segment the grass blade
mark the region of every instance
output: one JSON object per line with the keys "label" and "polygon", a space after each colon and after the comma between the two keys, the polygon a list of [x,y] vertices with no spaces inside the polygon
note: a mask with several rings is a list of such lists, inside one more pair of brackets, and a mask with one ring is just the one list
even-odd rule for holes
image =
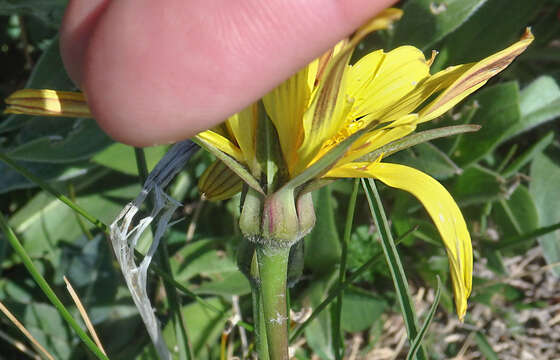
{"label": "grass blade", "polygon": [[412,343],[408,354],[406,360],[412,360],[416,356],[417,352],[420,348],[423,340],[432,321],[440,301],[441,293],[441,281],[438,275],[437,280],[437,288],[433,304],[432,305],[429,310],[423,325],[418,334]]}
{"label": "grass blade", "polygon": [[[381,243],[385,257],[389,267],[403,316],[409,340],[411,341],[418,336],[417,319],[408,287],[407,279],[394,242],[382,204],[373,179],[362,179],[362,182],[374,221],[381,236]],[[417,352],[416,359],[421,360],[427,359],[424,350]]]}
{"label": "grass blade", "polygon": [[475,335],[475,341],[480,351],[484,356],[487,360],[499,360],[499,358],[496,352],[495,352],[484,334],[480,332],[476,332]]}
{"label": "grass blade", "polygon": [[13,169],[28,179],[36,184],[44,190],[50,193],[62,202],[68,206],[106,234],[108,231],[108,226],[100,220],[90,214],[89,213],[53,187],[24,168],[15,162],[4,154],[0,152],[0,159]]}
{"label": "grass blade", "polygon": [[58,298],[46,281],[38,271],[13,231],[7,223],[3,215],[0,212],[0,227],[3,231],[6,237],[12,246],[13,250],[20,256],[24,265],[43,292],[59,312],[64,319],[77,334],[85,345],[93,352],[98,359],[108,360],[108,358],[87,335]]}
{"label": "grass blade", "polygon": [[[290,343],[294,342],[302,333],[307,326],[344,290],[369,268],[383,259],[383,254],[377,254],[371,258],[350,275],[345,282],[330,291],[326,299],[317,306],[308,319],[303,322],[292,334],[290,337]],[[406,233],[395,242],[396,246],[406,237],[417,230],[417,226]]]}
{"label": "grass blade", "polygon": [[[338,287],[342,287],[345,280],[348,249],[348,244],[350,240],[351,233],[356,203],[359,187],[359,180],[355,178],[353,189],[349,201],[344,234],[341,244],[342,250],[339,271]],[[341,360],[344,353],[344,343],[342,338],[341,329],[342,297],[343,292],[341,290],[337,296],[336,308],[334,313],[333,322],[333,332],[334,340],[333,342],[335,358],[337,360]]]}

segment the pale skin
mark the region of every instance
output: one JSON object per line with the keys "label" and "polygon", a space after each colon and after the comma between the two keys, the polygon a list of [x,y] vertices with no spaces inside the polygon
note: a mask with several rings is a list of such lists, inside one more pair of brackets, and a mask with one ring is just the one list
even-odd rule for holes
{"label": "pale skin", "polygon": [[86,94],[93,115],[103,129],[114,139],[134,146],[145,146],[174,142],[188,138],[223,121],[259,98],[387,6],[393,4],[396,0],[166,0],[70,0],[61,29],[61,52],[68,74]]}

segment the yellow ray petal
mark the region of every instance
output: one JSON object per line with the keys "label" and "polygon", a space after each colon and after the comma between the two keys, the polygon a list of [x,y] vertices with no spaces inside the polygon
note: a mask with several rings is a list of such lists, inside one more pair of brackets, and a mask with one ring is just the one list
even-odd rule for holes
{"label": "yellow ray petal", "polygon": [[230,198],[241,191],[243,182],[235,173],[220,160],[217,160],[207,168],[200,178],[198,184],[199,191],[205,199],[213,201],[224,200]]}
{"label": "yellow ray petal", "polygon": [[295,172],[301,171],[311,163],[317,153],[321,148],[324,142],[335,136],[344,124],[345,119],[352,106],[353,100],[344,93],[346,89],[348,62],[356,45],[368,34],[374,31],[386,28],[394,21],[402,17],[402,11],[397,9],[386,9],[356,31],[350,39],[341,43],[328,62],[319,84],[315,92],[310,105],[303,118],[304,139],[298,151],[298,161]]}
{"label": "yellow ray petal", "polygon": [[460,320],[465,316],[467,305],[467,299],[470,294],[472,286],[472,248],[470,236],[460,210],[451,196],[441,184],[429,176],[415,169],[402,165],[378,162],[372,163],[365,163],[350,163],[332,170],[327,173],[325,177],[372,177],[380,180],[389,186],[401,189],[410,193],[420,200],[433,220],[443,240],[448,256],[457,312]]}
{"label": "yellow ray petal", "polygon": [[258,105],[255,103],[246,108],[240,112],[230,117],[226,122],[226,126],[235,139],[242,153],[246,163],[252,171],[254,175],[258,175],[260,172],[258,164],[256,160],[256,134],[258,119]]}
{"label": "yellow ray petal", "polygon": [[[491,78],[503,70],[518,56],[525,50],[534,39],[530,29],[526,29],[524,34],[519,41],[507,48],[474,64],[466,64],[465,70],[462,74],[456,71],[454,75],[460,75],[446,90],[427,106],[422,109],[419,114],[422,121],[427,121],[440,116],[467,96],[482,86]],[[442,76],[441,80],[450,81]]]}
{"label": "yellow ray petal", "polygon": [[297,150],[302,142],[303,132],[302,118],[309,104],[311,93],[313,89],[310,85],[311,79],[316,75],[316,71],[307,66],[263,97],[263,101],[266,111],[277,130],[282,151],[291,175],[295,166]]}
{"label": "yellow ray petal", "polygon": [[75,117],[92,117],[85,97],[83,93],[75,92],[49,90],[23,89],[17,91],[12,94],[5,100],[8,105],[5,111],[6,113],[48,116]]}
{"label": "yellow ray petal", "polygon": [[243,154],[239,148],[231,141],[225,137],[211,130],[203,131],[195,136],[211,146],[213,146],[222,152],[227,154],[232,157],[236,160],[241,163],[245,163]]}
{"label": "yellow ray petal", "polygon": [[[422,52],[417,48],[410,46],[403,46],[389,52],[375,51],[365,56],[349,69],[348,95],[355,100],[350,117],[356,119],[366,115],[372,120],[392,121],[414,110],[420,104],[412,104],[408,108],[404,108],[398,113],[391,111],[394,105],[404,98],[423,80],[429,76],[429,66]],[[392,113],[390,117],[383,116],[388,112]]]}

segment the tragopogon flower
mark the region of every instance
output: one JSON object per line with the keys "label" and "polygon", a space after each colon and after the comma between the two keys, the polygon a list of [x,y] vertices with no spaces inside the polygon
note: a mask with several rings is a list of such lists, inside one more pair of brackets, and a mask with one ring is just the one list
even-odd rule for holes
{"label": "tragopogon flower", "polygon": [[[470,236],[459,208],[444,187],[428,175],[404,165],[382,162],[380,157],[372,161],[363,161],[364,157],[378,149],[413,132],[418,124],[438,117],[485,84],[487,80],[507,67],[534,40],[528,29],[519,42],[478,62],[454,66],[430,75],[431,59],[427,60],[419,49],[409,46],[399,47],[389,52],[374,51],[351,65],[350,60],[353,50],[362,38],[372,31],[384,28],[401,15],[400,10],[388,9],[324,55],[294,75],[264,97],[261,106],[257,103],[234,115],[220,126],[196,135],[198,141],[220,159],[208,169],[199,182],[202,193],[209,199],[224,199],[240,191],[242,180],[254,191],[266,197],[282,189],[297,189],[298,198],[330,179],[364,177],[377,179],[388,185],[411,193],[423,204],[439,231],[449,258],[456,307],[460,319],[464,317],[472,284],[472,252]],[[25,89],[15,93],[7,99],[8,112],[62,116],[89,116],[86,100],[75,93]],[[262,153],[274,146],[276,140],[279,162],[262,161]],[[272,132],[265,129],[269,121],[273,124],[275,141],[267,138]],[[263,179],[272,173],[269,167],[275,167],[273,179]],[[302,205],[297,203],[297,212],[303,212]]]}
{"label": "tragopogon flower", "polygon": [[[519,42],[479,62],[451,67],[432,75],[429,68],[434,58],[427,60],[419,49],[409,46],[403,46],[389,52],[380,50],[370,53],[350,66],[349,61],[353,49],[366,32],[383,27],[392,19],[400,15],[397,11],[389,9],[349,39],[342,41],[333,49],[294,75],[263,98],[264,110],[275,126],[287,172],[287,182],[292,181],[346,140],[351,140],[343,154],[308,181],[308,185],[319,179],[373,177],[390,186],[407,191],[421,201],[438,229],[448,254],[456,306],[460,319],[464,317],[472,283],[472,252],[470,236],[459,208],[444,187],[431,177],[415,169],[403,165],[381,162],[379,158],[373,161],[361,161],[363,157],[384,146],[413,132],[418,124],[438,117],[485,84],[487,80],[507,67],[533,40],[528,29]],[[259,109],[256,104],[228,119],[222,127],[197,135],[208,146],[212,146],[249,168],[253,175],[258,177],[263,169],[256,159]],[[225,198],[238,190],[232,177],[222,177],[221,186],[213,186],[216,182],[206,179],[214,173],[212,167],[202,179],[200,186],[208,198]]]}

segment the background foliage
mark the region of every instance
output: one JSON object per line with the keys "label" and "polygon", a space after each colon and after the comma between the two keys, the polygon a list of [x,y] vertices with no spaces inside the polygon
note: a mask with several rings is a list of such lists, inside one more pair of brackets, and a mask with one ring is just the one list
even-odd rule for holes
{"label": "background foliage", "polygon": [[[389,31],[371,36],[360,46],[356,57],[375,48],[389,49],[411,43],[429,55],[433,48],[439,51],[433,70],[482,58],[514,42],[529,25],[537,40],[510,68],[445,116],[424,128],[470,123],[483,125],[479,132],[419,145],[388,158],[424,171],[443,182],[463,209],[472,235],[475,252],[475,276],[472,308],[488,309],[494,317],[503,319],[510,332],[527,336],[515,313],[521,309],[552,307],[553,299],[536,301],[512,282],[511,259],[526,258],[560,276],[560,231],[553,229],[560,221],[560,122],[560,0],[411,0],[400,3],[406,15]],[[79,316],[61,278],[66,275],[82,299],[110,359],[150,359],[155,356],[104,235],[47,192],[0,161],[0,208],[40,271],[77,320]],[[212,159],[200,151],[171,186],[171,194],[185,205],[175,217],[181,220],[167,234],[174,279],[205,300],[204,304],[181,292],[180,299],[194,356],[198,359],[220,357],[220,336],[234,313],[241,312],[244,321],[251,322],[250,285],[235,265],[241,239],[236,224],[240,198],[217,203],[202,202],[195,181]],[[0,117],[0,151],[65,194],[96,217],[108,224],[140,190],[133,148],[111,141],[93,121],[13,115]],[[296,310],[315,309],[336,283],[341,254],[345,253],[349,275],[382,251],[364,197],[359,195],[349,246],[343,253],[342,234],[353,181],[339,181],[314,194],[319,219],[315,230],[305,239],[304,274],[290,291],[291,307]],[[57,31],[66,0],[0,0],[0,99],[21,87],[74,89],[64,71],[58,51]],[[399,307],[386,264],[380,260],[359,275],[343,293],[341,309],[331,305],[314,320],[297,340],[297,358],[333,359],[333,321],[340,321],[348,353],[359,338],[358,358],[388,345],[382,338]],[[414,197],[382,187],[382,197],[396,238],[418,225],[418,230],[402,239],[399,249],[414,294],[436,287],[436,274],[443,280],[442,301],[435,322],[446,324],[454,318],[445,251],[434,227]],[[83,359],[88,352],[24,269],[22,262],[0,233],[0,299],[56,359]],[[426,342],[431,359],[456,357],[469,338],[468,351],[492,359],[500,352],[488,339],[492,329],[481,326],[476,311],[469,312],[464,326],[454,325],[455,341],[428,334]],[[13,339],[26,342],[7,318],[0,316],[0,347],[5,358],[22,358]],[[158,277],[152,273],[150,286],[160,320],[168,325],[169,306]],[[149,167],[153,167],[167,148],[159,147],[145,149]],[[227,341],[234,354],[241,356],[242,346],[236,329]],[[169,343],[175,342],[173,327],[165,327]]]}

